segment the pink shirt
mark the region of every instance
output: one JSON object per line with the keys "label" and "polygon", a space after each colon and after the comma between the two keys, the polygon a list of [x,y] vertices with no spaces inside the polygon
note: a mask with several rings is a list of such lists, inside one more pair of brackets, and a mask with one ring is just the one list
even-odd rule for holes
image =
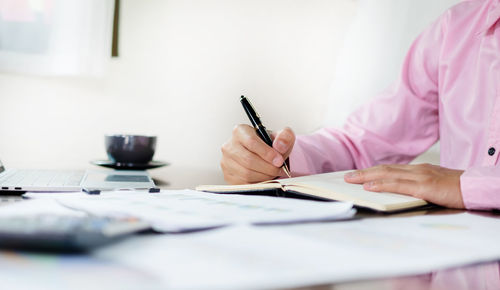
{"label": "pink shirt", "polygon": [[465,205],[469,209],[500,209],[500,168],[498,161],[500,144],[500,0],[472,0],[460,3],[446,12],[417,38],[407,54],[399,78],[394,85],[372,101],[354,112],[341,129],[325,128],[310,135],[298,136],[290,160],[292,174],[302,175],[341,170],[366,168],[379,164],[408,163],[440,139],[440,163],[443,167],[465,170],[461,178],[461,188]]}
{"label": "pink shirt", "polygon": [[466,289],[479,289],[483,290],[494,289],[500,289],[500,277],[499,264],[495,262],[493,263],[475,265],[464,267],[454,268],[436,271],[429,274],[405,277],[400,277],[387,280],[388,287],[384,287],[381,289],[394,289],[417,290],[425,289],[429,290],[452,289],[457,290]]}

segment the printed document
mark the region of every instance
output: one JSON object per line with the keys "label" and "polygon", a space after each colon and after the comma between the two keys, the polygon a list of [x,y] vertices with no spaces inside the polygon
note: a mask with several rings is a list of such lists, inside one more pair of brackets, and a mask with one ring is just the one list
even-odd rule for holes
{"label": "printed document", "polygon": [[235,224],[252,224],[257,225],[320,221],[326,221],[350,219],[355,213],[352,203],[338,202],[324,202],[262,196],[223,195],[187,190],[165,190],[158,193],[132,192],[123,191],[115,192],[105,192],[98,196],[86,195],[74,195],[70,198],[63,195],[52,195],[63,205],[72,209],[79,210],[98,215],[128,215],[140,218],[150,223],[155,230],[161,232],[178,232],[217,227]]}
{"label": "printed document", "polygon": [[500,220],[467,213],[461,214],[439,215],[397,218],[375,218],[332,223],[301,224],[283,227],[277,226],[261,227],[236,226],[185,235],[159,235],[151,237],[136,237],[112,247],[102,249],[95,253],[96,257],[137,268],[149,273],[153,273],[172,289],[263,289],[288,288],[348,281],[421,274],[454,267],[500,259],[500,232]]}

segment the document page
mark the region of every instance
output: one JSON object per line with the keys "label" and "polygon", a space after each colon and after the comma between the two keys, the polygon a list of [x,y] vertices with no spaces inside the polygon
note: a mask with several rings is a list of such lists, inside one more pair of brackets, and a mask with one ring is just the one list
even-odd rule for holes
{"label": "document page", "polygon": [[97,252],[97,256],[143,269],[164,279],[166,284],[173,289],[259,289],[292,288],[310,285],[317,285],[347,281],[420,274],[475,263],[498,260],[500,256],[500,232],[500,220],[467,213],[459,214],[420,216],[416,217],[363,219],[337,223],[302,224],[283,227],[259,227],[237,226],[186,235],[159,235],[151,237],[138,237]]}
{"label": "document page", "polygon": [[132,192],[121,191],[104,193],[98,196],[81,195],[57,199],[60,203],[69,208],[81,210],[98,215],[128,215],[140,218],[150,223],[155,230],[162,232],[176,232],[223,226],[233,224],[265,224],[292,223],[308,221],[320,221],[344,219],[350,219],[355,213],[352,203],[336,202],[323,202],[263,196],[229,195],[223,195],[187,190],[165,190],[158,193]]}

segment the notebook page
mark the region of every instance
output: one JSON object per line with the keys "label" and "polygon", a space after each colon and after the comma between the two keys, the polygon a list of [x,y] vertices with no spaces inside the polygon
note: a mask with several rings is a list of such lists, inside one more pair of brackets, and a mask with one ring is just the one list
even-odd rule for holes
{"label": "notebook page", "polygon": [[379,209],[390,209],[405,204],[410,204],[413,206],[426,204],[426,202],[420,199],[409,196],[399,194],[370,192],[363,189],[362,185],[346,183],[344,180],[344,174],[349,171],[336,172],[314,175],[279,180],[280,184],[287,185],[287,189],[295,190],[301,192],[303,188],[308,188],[307,193],[312,194],[316,192],[321,196],[334,199],[344,200],[348,200],[363,206],[374,207],[373,205],[380,205]]}

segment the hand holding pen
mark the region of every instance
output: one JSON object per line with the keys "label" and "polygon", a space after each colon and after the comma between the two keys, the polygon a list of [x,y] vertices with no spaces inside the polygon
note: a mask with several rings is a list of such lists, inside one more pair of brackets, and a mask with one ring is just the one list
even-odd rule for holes
{"label": "hand holding pen", "polygon": [[[248,99],[241,95],[240,101],[246,113],[249,118],[252,125],[255,129],[257,134],[268,146],[273,147],[273,142],[267,131],[266,127],[262,123],[258,114]],[[287,176],[291,177],[288,167],[284,161],[281,167]]]}
{"label": "hand holding pen", "polygon": [[[234,128],[231,139],[226,142],[222,147],[222,152],[221,167],[226,181],[231,184],[254,183],[272,179],[278,176],[283,176],[284,172],[281,168],[291,152],[295,141],[295,135],[290,128],[285,128],[277,133],[273,141],[268,146],[270,138],[266,141],[257,134],[258,130],[251,126],[242,123]],[[254,120],[258,126],[259,121]],[[247,114],[250,112],[245,109]],[[257,113],[254,114],[258,117]]]}

